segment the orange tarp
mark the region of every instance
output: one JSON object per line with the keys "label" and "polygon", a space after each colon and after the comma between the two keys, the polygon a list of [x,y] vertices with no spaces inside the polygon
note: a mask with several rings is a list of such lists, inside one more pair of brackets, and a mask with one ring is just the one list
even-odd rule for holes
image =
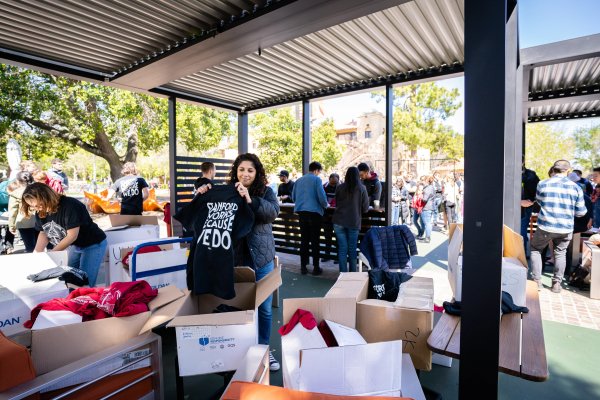
{"label": "orange tarp", "polygon": [[[89,208],[92,213],[97,213],[116,214],[120,213],[121,206],[119,202],[115,200],[105,200],[104,198],[108,193],[108,189],[104,189],[98,195],[84,191],[84,195],[88,200]],[[167,202],[158,202],[156,199],[155,189],[149,189],[149,195],[143,204],[143,211],[164,211],[164,206]]]}

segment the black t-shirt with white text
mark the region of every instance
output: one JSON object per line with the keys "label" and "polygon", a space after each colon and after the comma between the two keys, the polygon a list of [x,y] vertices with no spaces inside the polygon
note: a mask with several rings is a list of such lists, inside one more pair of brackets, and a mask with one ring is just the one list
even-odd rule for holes
{"label": "black t-shirt with white text", "polygon": [[121,198],[121,215],[141,215],[143,210],[143,189],[148,187],[147,181],[139,176],[125,176],[115,181],[112,188]]}
{"label": "black t-shirt with white text", "polygon": [[190,204],[186,206],[173,217],[181,222],[186,229],[195,232],[187,264],[187,287],[195,294],[210,293],[224,299],[231,299],[235,296],[234,281],[235,251],[238,241],[250,233],[254,223],[254,214],[244,198],[240,196],[234,185],[215,186],[204,194],[197,195]]}
{"label": "black t-shirt with white text", "polygon": [[106,237],[105,233],[93,222],[84,204],[78,200],[70,197],[62,196],[56,213],[47,214],[46,218],[40,218],[38,214],[35,215],[35,226],[36,230],[45,232],[50,243],[55,246],[67,236],[67,230],[79,227],[79,233],[77,239],[71,244],[81,247],[87,247],[102,242]]}

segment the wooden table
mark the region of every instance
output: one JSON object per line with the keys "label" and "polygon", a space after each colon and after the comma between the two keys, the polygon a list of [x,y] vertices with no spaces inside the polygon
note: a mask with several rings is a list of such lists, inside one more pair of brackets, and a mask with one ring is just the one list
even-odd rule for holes
{"label": "wooden table", "polygon": [[[539,298],[536,283],[528,280],[526,304],[530,313],[518,313],[504,314],[501,319],[500,330],[499,357],[498,371],[528,380],[540,382],[548,379],[548,369],[546,356]],[[433,352],[445,355],[453,358],[460,359],[460,334],[461,328],[460,317],[444,313],[433,330],[428,340],[428,346]]]}

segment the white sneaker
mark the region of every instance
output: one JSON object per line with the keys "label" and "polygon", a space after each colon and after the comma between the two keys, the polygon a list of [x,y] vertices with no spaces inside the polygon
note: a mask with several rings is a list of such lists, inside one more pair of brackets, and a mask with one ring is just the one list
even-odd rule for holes
{"label": "white sneaker", "polygon": [[272,353],[273,352],[269,352],[269,368],[271,372],[274,372],[280,370],[280,364],[275,358]]}

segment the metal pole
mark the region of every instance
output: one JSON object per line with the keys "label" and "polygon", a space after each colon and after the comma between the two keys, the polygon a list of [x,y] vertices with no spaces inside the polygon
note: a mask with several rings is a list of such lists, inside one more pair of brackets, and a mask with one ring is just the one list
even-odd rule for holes
{"label": "metal pole", "polygon": [[392,85],[388,84],[386,87],[386,114],[385,147],[385,185],[386,201],[385,216],[386,226],[390,226],[392,223],[392,184],[393,184],[392,180],[393,148],[393,112],[394,90]]}
{"label": "metal pole", "polygon": [[176,173],[176,158],[177,154],[176,147],[177,143],[176,132],[176,97],[169,97],[168,110],[169,134],[169,171],[170,205],[171,215],[173,215],[177,212]]}
{"label": "metal pole", "polygon": [[241,154],[247,153],[249,150],[249,145],[248,122],[248,113],[244,112],[238,112],[238,153]]}
{"label": "metal pole", "polygon": [[310,104],[309,100],[303,100],[302,105],[302,170],[303,174],[309,173],[308,168],[312,158],[312,143],[311,139],[310,114]]}
{"label": "metal pole", "polygon": [[506,22],[512,11],[507,10],[507,0],[495,1],[465,0],[465,182],[467,187],[465,191],[461,336],[460,342],[461,358],[459,368],[459,399],[477,398],[496,399],[498,395],[498,377],[501,277],[503,207],[503,186],[498,184],[504,181],[505,94],[506,64]]}

